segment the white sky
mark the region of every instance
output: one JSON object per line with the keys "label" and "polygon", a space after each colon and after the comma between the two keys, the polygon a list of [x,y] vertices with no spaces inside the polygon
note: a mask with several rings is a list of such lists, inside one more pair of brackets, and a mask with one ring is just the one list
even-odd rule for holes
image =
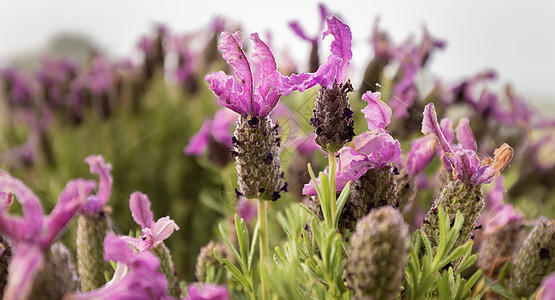
{"label": "white sky", "polygon": [[[515,84],[516,92],[532,102],[546,101],[555,102],[555,82],[553,74],[555,67],[555,1],[509,1],[505,0],[433,1],[347,1],[324,1],[330,11],[337,13],[351,28],[353,35],[353,70],[358,71],[364,68],[371,55],[371,49],[368,41],[374,16],[381,15],[381,28],[387,30],[395,42],[399,43],[412,33],[419,39],[422,26],[426,25],[433,36],[446,39],[448,43],[446,50],[435,54],[430,69],[447,83],[471,75],[491,67],[499,72],[501,83],[511,82]],[[242,25],[245,37],[252,32],[272,31],[273,36],[272,45],[278,48],[287,47],[299,61],[309,53],[308,44],[297,38],[287,26],[288,21],[298,19],[309,33],[316,33],[319,16],[316,1],[291,0],[273,1],[217,1],[161,0],[155,1],[133,0],[105,0],[85,1],[63,0],[14,0],[10,1],[0,0],[0,65],[6,64],[10,55],[33,50],[42,46],[59,31],[84,33],[92,38],[113,56],[124,57],[133,53],[138,37],[150,31],[154,22],[164,22],[175,32],[184,32],[198,29],[208,24],[213,16],[222,15]],[[329,49],[322,49],[321,56],[326,57]]]}

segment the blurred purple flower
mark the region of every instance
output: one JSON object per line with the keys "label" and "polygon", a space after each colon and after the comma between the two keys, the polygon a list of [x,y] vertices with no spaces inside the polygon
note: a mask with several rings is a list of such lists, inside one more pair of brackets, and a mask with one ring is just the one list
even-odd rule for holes
{"label": "blurred purple flower", "polygon": [[218,286],[210,284],[199,285],[195,284],[188,287],[188,296],[182,300],[226,300],[230,299],[228,290],[226,286]]}
{"label": "blurred purple flower", "polygon": [[481,161],[476,152],[476,143],[467,122],[463,120],[459,125],[456,131],[458,140],[462,143],[454,146],[448,141],[437,120],[434,104],[430,103],[425,107],[422,128],[422,133],[435,135],[437,139],[444,158],[444,165],[447,163],[452,167],[457,178],[473,185],[478,185],[491,182],[496,175],[508,164],[512,157],[513,151],[509,146],[505,144],[495,151],[495,159],[485,159]]}
{"label": "blurred purple flower", "polygon": [[126,241],[133,245],[139,252],[155,248],[159,245],[166,239],[170,237],[174,230],[180,230],[176,223],[167,216],[159,219],[155,223],[153,219],[153,214],[150,208],[151,204],[147,196],[139,192],[135,192],[131,194],[129,204],[132,216],[136,223],[140,225],[142,229],[142,233],[140,238],[124,237]]}
{"label": "blurred purple flower", "polygon": [[412,175],[416,175],[423,171],[428,165],[432,160],[436,152],[436,141],[434,137],[429,135],[430,136],[424,136],[412,141],[411,145],[411,149],[408,154],[407,161],[407,168],[408,174]]}
{"label": "blurred purple flower", "polygon": [[484,233],[490,233],[494,232],[498,229],[505,226],[509,223],[514,222],[520,222],[524,220],[524,215],[520,212],[516,211],[511,204],[500,205],[496,210],[491,212],[491,216],[485,225]]}
{"label": "blurred purple flower", "polygon": [[101,212],[106,204],[110,196],[113,182],[111,175],[111,171],[112,167],[111,164],[105,162],[103,156],[99,155],[89,155],[85,160],[86,163],[89,164],[90,172],[91,174],[95,174],[99,176],[99,186],[98,191],[96,195],[90,195],[86,201],[83,205],[81,209],[81,213],[86,214],[95,214]]}
{"label": "blurred purple flower", "polygon": [[110,65],[108,61],[105,57],[98,55],[92,59],[92,61],[89,69],[86,75],[86,81],[87,85],[92,92],[96,94],[102,94],[107,92],[111,86],[113,81],[113,72]]}
{"label": "blurred purple flower", "polygon": [[[291,21],[290,23],[289,21],[289,26],[295,33],[298,36],[302,39],[307,41],[313,44],[317,44],[318,42],[318,37],[309,38],[306,34],[304,30],[301,26],[298,21]],[[323,29],[324,24],[329,14],[324,4],[320,3],[318,6],[320,14],[320,18],[319,31],[320,33]]]}
{"label": "blurred purple flower", "polygon": [[1,71],[0,75],[2,79],[6,84],[8,95],[8,100],[11,105],[20,106],[26,107],[32,105],[34,88],[31,84],[19,71],[14,68],[6,68]]}
{"label": "blurred purple flower", "polygon": [[154,299],[174,299],[166,293],[168,285],[165,276],[159,272],[160,263],[157,257],[153,254],[149,252],[144,252],[136,253],[129,247],[124,239],[108,232],[104,241],[104,260],[117,262],[117,267],[113,278],[103,286],[98,289],[85,293],[77,293],[66,296],[66,300],[104,299],[108,300],[141,299],[147,300]]}
{"label": "blurred purple flower", "polygon": [[231,149],[232,145],[232,136],[231,132],[239,116],[225,109],[221,109],[216,112],[213,119],[208,119],[204,121],[200,129],[190,140],[189,145],[184,148],[184,153],[187,154],[200,156],[207,148],[211,139],[213,139],[217,142]]}
{"label": "blurred purple flower", "polygon": [[45,216],[37,196],[24,184],[4,171],[0,170],[0,190],[4,193],[12,193],[22,205],[23,217],[8,215],[4,210],[0,210],[0,231],[3,236],[10,239],[12,243],[14,255],[10,264],[8,282],[3,295],[8,299],[26,299],[31,290],[33,279],[42,266],[45,258],[44,254],[49,250],[50,246],[66,225],[74,215],[85,200],[87,196],[95,187],[94,181],[79,179],[69,181],[59,196],[58,202],[49,216]]}
{"label": "blurred purple flower", "polygon": [[551,273],[551,274],[545,277],[542,281],[542,283],[540,289],[541,292],[537,295],[541,297],[536,299],[547,300],[551,300],[555,299],[555,273]]}
{"label": "blurred purple flower", "polygon": [[243,196],[239,196],[237,207],[237,213],[239,217],[244,219],[245,223],[249,224],[251,220],[256,216],[258,207],[258,203],[252,199],[247,199],[247,198]]}

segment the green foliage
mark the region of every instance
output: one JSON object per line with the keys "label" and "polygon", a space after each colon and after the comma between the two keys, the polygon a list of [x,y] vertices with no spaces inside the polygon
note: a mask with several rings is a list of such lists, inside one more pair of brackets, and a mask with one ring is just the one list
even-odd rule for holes
{"label": "green foliage", "polygon": [[[416,231],[411,242],[409,262],[405,273],[406,279],[404,294],[404,299],[433,299],[437,297],[441,299],[468,299],[475,284],[481,276],[481,271],[477,271],[468,279],[463,278],[461,273],[474,264],[477,259],[477,254],[471,255],[473,241],[468,241],[458,248],[453,247],[459,235],[465,217],[458,211],[453,225],[449,224],[449,216],[445,215],[443,208],[439,206],[439,243],[436,251],[433,250],[430,241],[424,232]],[[474,298],[479,299],[482,295],[475,295]],[[418,253],[423,249],[424,253]]]}

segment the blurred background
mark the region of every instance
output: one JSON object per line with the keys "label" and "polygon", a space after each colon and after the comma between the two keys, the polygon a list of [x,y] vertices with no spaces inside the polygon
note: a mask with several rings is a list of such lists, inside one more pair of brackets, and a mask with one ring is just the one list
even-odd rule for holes
{"label": "blurred background", "polygon": [[[128,208],[129,195],[136,189],[146,193],[152,202],[155,218],[169,215],[181,228],[168,241],[182,279],[193,281],[195,260],[200,248],[215,236],[218,220],[228,225],[237,205],[235,168],[227,148],[213,143],[197,156],[184,154],[184,149],[207,118],[212,118],[219,107],[204,80],[204,75],[221,70],[230,72],[216,47],[220,31],[242,30],[244,39],[257,31],[270,46],[283,73],[308,71],[312,45],[295,34],[288,24],[297,20],[309,37],[320,37],[324,29],[317,2],[288,0],[263,4],[259,1],[139,1],[135,0],[55,1],[24,0],[20,1],[0,1],[0,163],[0,167],[20,178],[39,195],[47,212],[55,205],[59,193],[68,180],[76,177],[93,178],[84,160],[89,154],[101,154],[113,167],[114,186],[109,204],[117,231],[124,234],[137,230]],[[375,22],[379,16],[379,33],[385,32],[390,45],[413,45],[421,42],[427,29],[438,43],[429,62],[422,62],[415,85],[420,90],[410,111],[416,122],[393,124],[404,149],[410,149],[410,139],[419,135],[421,107],[429,100],[469,102],[463,113],[474,113],[471,123],[501,131],[502,138],[491,139],[482,128],[474,128],[483,155],[492,155],[492,141],[511,141],[520,158],[537,155],[535,170],[516,158],[507,177],[508,186],[512,186],[512,198],[531,219],[541,214],[553,218],[555,212],[552,191],[555,182],[553,140],[543,138],[554,134],[555,89],[552,73],[555,68],[554,2],[530,1],[524,5],[515,1],[470,1],[447,3],[424,1],[324,1],[328,13],[337,15],[350,26],[353,36],[353,57],[349,76],[358,93],[368,64],[376,59]],[[273,117],[281,122],[284,141],[296,134],[304,138],[313,130],[308,123],[317,91],[313,89],[302,94],[296,93],[283,99],[285,104]],[[512,117],[494,124],[479,122],[488,116],[490,107],[478,107],[468,99],[458,99],[456,86],[462,82],[477,84],[471,94],[510,98],[512,112],[538,111],[539,121],[531,123],[528,115],[518,120]],[[316,170],[326,161],[322,153],[297,160],[299,147],[285,142],[282,158],[287,177],[299,173],[297,188],[307,181],[306,162],[311,161]],[[387,64],[381,90],[386,100],[396,98],[397,70],[403,68],[403,58],[394,58]],[[276,211],[301,199],[299,192],[294,190],[276,203]],[[329,37],[317,51],[321,64],[329,54]],[[69,247],[74,247],[75,233],[71,228],[64,238]],[[451,95],[445,99],[433,93],[439,84]],[[352,93],[352,104],[355,111],[363,107],[360,97]],[[542,133],[536,137],[530,129],[541,125]],[[527,109],[518,108],[517,98],[525,101]],[[301,171],[289,169],[290,164],[303,166]],[[518,174],[534,174],[525,181]],[[232,132],[234,122],[230,121],[226,129]],[[365,124],[357,111],[358,124]],[[429,203],[430,192],[421,203]],[[509,124],[504,132],[499,124]],[[278,234],[272,238],[278,241],[283,232]],[[438,169],[437,158],[432,168]]]}

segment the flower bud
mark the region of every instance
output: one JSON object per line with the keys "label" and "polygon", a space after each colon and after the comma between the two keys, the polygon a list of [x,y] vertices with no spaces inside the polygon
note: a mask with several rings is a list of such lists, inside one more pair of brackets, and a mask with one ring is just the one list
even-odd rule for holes
{"label": "flower bud", "polygon": [[398,298],[398,294],[402,285],[404,271],[408,256],[409,246],[408,225],[404,223],[402,215],[396,208],[387,206],[372,211],[359,222],[350,242],[349,250],[350,256],[347,265],[347,283],[355,291],[356,299],[393,299]]}
{"label": "flower bud", "polygon": [[509,281],[509,286],[516,295],[523,297],[529,297],[536,289],[540,284],[542,278],[555,270],[555,220],[542,219],[538,225],[532,230],[518,252],[512,260],[512,269]]}

